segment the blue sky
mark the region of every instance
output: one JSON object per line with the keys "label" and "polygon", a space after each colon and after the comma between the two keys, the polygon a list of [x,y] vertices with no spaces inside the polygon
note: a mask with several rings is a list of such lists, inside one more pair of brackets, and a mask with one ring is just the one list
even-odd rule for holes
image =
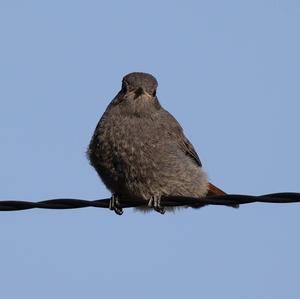
{"label": "blue sky", "polygon": [[[258,194],[286,191],[300,192],[299,174],[300,46],[300,5],[298,1],[79,1],[14,1],[0,0],[0,102],[0,128],[1,146],[0,163],[1,199],[38,200],[60,197],[94,199],[110,196],[85,157],[85,151],[99,118],[120,87],[122,78],[127,72],[138,71],[151,72],[159,81],[158,96],[162,105],[178,119],[195,147],[211,180],[229,193]],[[61,211],[53,210],[34,210],[18,212],[0,212],[0,265],[1,297],[6,298],[143,298],[255,298],[299,298],[300,252],[299,227],[300,204],[250,204],[237,210],[224,207],[209,207],[198,210],[189,209],[163,216],[156,213],[140,214],[128,209],[121,218],[106,210],[91,208]]]}

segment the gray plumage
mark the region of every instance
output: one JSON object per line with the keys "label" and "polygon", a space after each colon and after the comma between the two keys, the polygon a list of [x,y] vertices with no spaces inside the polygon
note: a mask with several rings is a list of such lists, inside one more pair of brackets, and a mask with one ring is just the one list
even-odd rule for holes
{"label": "gray plumage", "polygon": [[202,169],[200,160],[193,146],[185,136],[181,127],[174,117],[161,107],[156,95],[157,81],[152,75],[144,73],[131,73],[124,77],[121,90],[109,105],[98,123],[88,149],[87,154],[91,164],[95,169],[106,186],[115,196],[126,196],[126,198],[141,198],[145,200],[145,205],[154,198],[159,200],[162,196],[177,196],[202,197],[207,194],[209,185],[206,173]]}

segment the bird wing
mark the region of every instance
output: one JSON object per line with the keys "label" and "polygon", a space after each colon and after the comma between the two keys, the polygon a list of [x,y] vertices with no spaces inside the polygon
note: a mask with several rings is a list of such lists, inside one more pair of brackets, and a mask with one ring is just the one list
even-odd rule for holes
{"label": "bird wing", "polygon": [[[193,146],[183,133],[183,129],[182,128],[175,118],[167,111],[163,109],[163,117],[165,118],[164,125],[165,123],[168,127],[168,131],[170,135],[173,135],[174,139],[178,141],[181,148],[181,149],[201,167],[202,167],[202,164],[198,155],[195,150]],[[225,195],[226,193],[211,183],[209,183],[207,196],[220,195]],[[232,206],[237,208],[239,206],[237,205],[232,205]]]}
{"label": "bird wing", "polygon": [[194,160],[199,167],[203,167],[199,157],[190,141],[187,138],[184,134],[182,128],[178,122],[173,116],[172,114],[162,108],[163,116],[163,118],[166,120],[163,122],[165,126],[166,124],[169,134],[173,136],[176,141],[178,141],[180,147],[186,154],[187,155]]}

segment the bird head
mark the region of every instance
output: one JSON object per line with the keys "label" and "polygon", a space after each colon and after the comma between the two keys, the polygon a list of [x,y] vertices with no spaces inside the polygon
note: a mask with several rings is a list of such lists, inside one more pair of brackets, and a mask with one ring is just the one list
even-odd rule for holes
{"label": "bird head", "polygon": [[122,83],[122,88],[121,93],[126,94],[127,98],[136,100],[140,98],[144,99],[149,98],[155,98],[156,96],[156,90],[158,85],[157,81],[154,76],[151,75],[151,74],[139,72],[135,72],[128,74],[123,78]]}

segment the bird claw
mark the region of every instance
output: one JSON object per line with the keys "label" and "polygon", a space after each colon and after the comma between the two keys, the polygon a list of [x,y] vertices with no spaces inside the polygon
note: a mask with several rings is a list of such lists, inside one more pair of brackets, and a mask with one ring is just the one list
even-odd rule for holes
{"label": "bird claw", "polygon": [[161,214],[164,214],[165,212],[165,208],[161,206],[161,198],[158,196],[154,196],[152,197],[151,197],[148,203],[148,207],[150,207],[155,208],[153,209]]}
{"label": "bird claw", "polygon": [[121,215],[123,214],[123,210],[120,206],[120,205],[119,201],[118,196],[113,194],[109,202],[109,209],[114,211],[117,215]]}

